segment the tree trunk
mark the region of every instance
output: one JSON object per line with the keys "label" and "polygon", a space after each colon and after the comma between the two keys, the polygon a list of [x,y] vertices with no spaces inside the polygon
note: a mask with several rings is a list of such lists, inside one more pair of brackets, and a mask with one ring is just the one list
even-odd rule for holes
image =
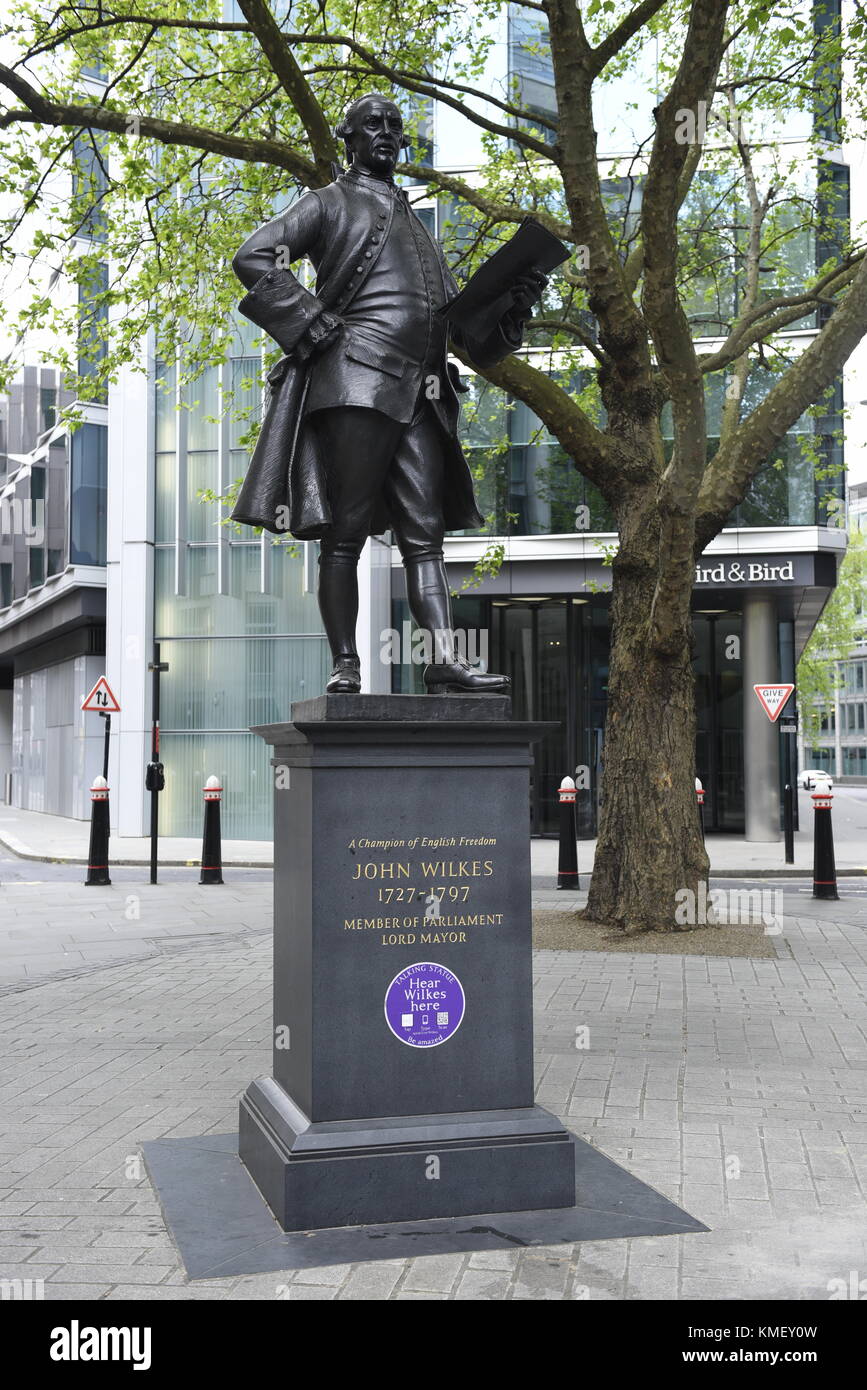
{"label": "tree trunk", "polygon": [[688,924],[675,921],[676,891],[686,888],[697,894],[699,881],[706,880],[709,862],[703,844],[695,788],[695,682],[692,667],[692,628],[689,614],[692,574],[688,574],[680,619],[674,631],[667,632],[663,652],[653,640],[651,616],[659,571],[659,519],[654,503],[650,502],[621,520],[621,547],[614,561],[611,618],[612,640],[602,778],[602,798],[598,842],[585,917],[627,932],[683,930]]}

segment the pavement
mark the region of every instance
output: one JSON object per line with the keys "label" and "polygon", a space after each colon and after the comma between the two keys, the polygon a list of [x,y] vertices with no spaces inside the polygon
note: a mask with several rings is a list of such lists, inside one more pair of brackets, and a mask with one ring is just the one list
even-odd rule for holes
{"label": "pavement", "polygon": [[0,1280],[28,1280],[46,1299],[227,1300],[820,1300],[857,1296],[867,1277],[867,902],[858,879],[842,885],[840,902],[817,902],[797,879],[782,883],[784,916],[771,959],[593,952],[535,952],[537,1098],[579,1135],[709,1226],[709,1233],[382,1261],[189,1282],[140,1159],[145,1140],[226,1132],[236,1126],[238,1097],[270,1065],[270,874],[262,869],[235,869],[224,886],[200,886],[188,870],[169,869],[153,888],[134,867],[119,870],[112,887],[86,889],[75,866],[24,862],[0,852],[0,1044],[5,1059],[0,1094]]}
{"label": "pavement", "polygon": [[[783,842],[764,843],[748,842],[740,835],[709,835],[706,842],[713,875],[787,876],[813,874],[812,805],[809,792],[799,791],[801,829],[795,834],[795,864],[785,865]],[[87,865],[90,823],[1,805],[0,810],[0,844],[19,858],[80,865]],[[836,861],[839,873],[867,874],[867,786],[837,786],[834,791],[833,818]],[[224,867],[272,867],[273,841],[222,840]],[[201,858],[201,838],[161,837],[159,843],[159,863],[167,867],[198,866]],[[122,837],[112,833],[110,845],[110,863],[121,865],[144,865],[150,862],[150,840],[145,837]],[[551,879],[556,883],[558,844],[556,838],[532,840],[532,870],[535,886],[542,889],[544,880]],[[578,846],[579,872],[590,874],[597,841],[581,840]]]}

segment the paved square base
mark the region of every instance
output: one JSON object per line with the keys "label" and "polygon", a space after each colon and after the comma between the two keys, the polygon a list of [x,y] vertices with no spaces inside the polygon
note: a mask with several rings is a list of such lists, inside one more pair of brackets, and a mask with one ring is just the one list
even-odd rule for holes
{"label": "paved square base", "polygon": [[143,1155],[168,1227],[191,1280],[450,1253],[523,1248],[628,1237],[701,1233],[710,1229],[587,1144],[576,1138],[576,1206],[557,1210],[510,1213],[482,1213],[466,1217],[324,1229],[301,1233],[283,1233],[238,1157],[238,1137],[233,1133],[155,1140],[143,1144]]}

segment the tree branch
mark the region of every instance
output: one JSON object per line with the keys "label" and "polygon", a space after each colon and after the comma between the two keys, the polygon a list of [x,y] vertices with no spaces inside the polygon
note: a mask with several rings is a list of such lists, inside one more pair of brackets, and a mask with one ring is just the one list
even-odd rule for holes
{"label": "tree branch", "polygon": [[580,10],[573,0],[547,0],[551,49],[560,124],[559,132],[560,168],[572,226],[571,240],[588,247],[588,303],[600,325],[600,344],[617,364],[616,389],[621,390],[650,377],[650,359],[646,331],[627,287],[602,198],[593,119],[591,52],[583,27]]}
{"label": "tree branch", "polygon": [[0,114],[0,130],[21,123],[42,124],[55,127],[71,127],[81,129],[100,129],[123,135],[130,135],[130,116],[136,114],[138,133],[168,145],[192,147],[229,158],[273,165],[287,170],[307,187],[321,186],[322,180],[314,163],[281,142],[233,136],[209,129],[137,114],[110,110],[99,105],[58,102],[44,97],[17,73],[0,63],[0,84],[25,103],[25,109],[13,108]]}
{"label": "tree branch", "polygon": [[546,373],[537,369],[524,359],[513,354],[495,367],[480,369],[464,353],[451,349],[452,353],[474,371],[496,386],[528,404],[543,420],[546,427],[574,459],[577,469],[609,499],[623,481],[625,468],[634,468],[636,463],[625,460],[616,442],[601,431],[563,388]]}
{"label": "tree branch", "polygon": [[703,384],[690,327],[677,291],[678,212],[681,181],[688,163],[689,142],[680,142],[677,124],[684,111],[696,112],[698,103],[712,92],[722,58],[728,0],[692,0],[688,29],[678,70],[668,93],[656,111],[656,129],[643,196],[641,218],[644,265],[642,305],[662,376],[671,399],[674,424],[674,449],[660,481],[658,499],[660,523],[659,558],[650,617],[650,637],[653,648],[663,659],[674,655],[680,647],[689,621],[689,595],[695,532],[694,508],[706,460],[706,415]]}
{"label": "tree branch", "polygon": [[[537,112],[527,110],[488,93],[484,93],[466,84],[436,77],[426,72],[422,74],[411,73],[404,69],[394,69],[392,80],[397,86],[405,79],[427,83],[432,90],[441,88],[462,92],[497,108],[518,120],[522,120],[555,132],[558,128],[558,121],[544,116]],[[310,65],[303,70],[305,75],[318,74],[347,74],[346,64],[335,63]],[[352,76],[367,76],[367,70],[360,68],[352,68]],[[432,92],[428,94],[435,100],[444,101],[441,94]],[[470,116],[468,109],[458,104],[462,114]],[[368,75],[379,76],[383,74],[371,68]],[[508,127],[511,132],[510,138],[514,138],[514,128]],[[550,157],[550,146],[545,145]]]}
{"label": "tree branch", "polygon": [[[489,217],[491,222],[521,223],[527,215],[526,209],[517,204],[504,203],[485,194],[482,190],[455,176],[446,174],[432,167],[409,162],[401,162],[394,171],[399,175],[408,174],[420,182],[448,192],[465,201]],[[533,217],[561,239],[568,242],[576,240],[571,226],[561,222],[543,209],[533,211]]]}
{"label": "tree branch", "polygon": [[[688,194],[701,159],[703,151],[700,142],[695,142],[690,148],[678,183],[677,211],[679,211]],[[624,279],[630,295],[634,294],[644,269],[644,248],[643,243],[640,239],[630,252],[624,265]]]}
{"label": "tree branch", "polygon": [[489,119],[440,89],[449,88],[460,90],[484,103],[496,105],[507,113],[552,130],[557,130],[557,122],[502,102],[483,90],[426,76],[422,77],[391,66],[350,34],[283,32],[271,13],[265,0],[239,0],[248,23],[180,21],[145,15],[112,17],[65,32],[29,52],[25,61],[81,34],[120,24],[150,25],[159,28],[188,28],[237,33],[254,34],[267,60],[289,96],[306,130],[318,166],[323,175],[338,153],[331,130],[292,53],[292,46],[330,46],[349,49],[367,64],[372,74],[385,78],[392,84],[450,106],[472,123],[489,132],[514,141],[540,155],[548,162],[556,162],[555,148],[515,126],[509,126]]}
{"label": "tree branch", "polygon": [[697,554],[701,551],[725,523],[733,508],[745,494],[752,480],[800,416],[835,381],[849,356],[867,331],[867,259],[862,259],[855,273],[850,289],[829,320],[805,350],[777,382],[765,398],[719,448],[707,467],[700,491],[696,538]]}
{"label": "tree branch", "polygon": [[663,6],[668,0],[644,0],[625,16],[596,48],[591,50],[590,67],[594,75],[598,75],[608,63]]}
{"label": "tree branch", "polygon": [[[312,35],[284,35],[285,40],[309,45],[334,44],[347,47],[367,64],[373,73],[404,89],[433,99],[459,112],[465,119],[491,133],[516,142],[540,155],[548,162],[557,163],[556,148],[532,136],[515,126],[509,126],[490,120],[455,98],[448,95],[427,81],[404,74],[404,70],[391,67],[350,35]],[[466,88],[482,103],[489,99],[485,92]]]}
{"label": "tree branch", "polygon": [[534,318],[525,325],[525,333],[537,329],[567,332],[577,339],[601,364],[611,369],[613,365],[583,325],[569,318],[560,319],[550,318]]}
{"label": "tree branch", "polygon": [[742,353],[762,339],[766,339],[798,319],[811,309],[822,303],[835,303],[833,296],[851,283],[858,265],[867,253],[862,250],[846,258],[844,263],[825,273],[812,288],[796,295],[779,297],[757,305],[734,325],[722,347],[715,352],[698,358],[703,374],[724,369]]}
{"label": "tree branch", "polygon": [[[702,391],[690,327],[676,291],[677,218],[681,180],[687,165],[690,141],[680,140],[676,126],[684,111],[696,113],[698,105],[713,89],[722,55],[728,0],[693,0],[689,25],[678,70],[670,90],[655,113],[657,127],[642,199],[641,223],[644,252],[644,281],[642,303],[661,371],[667,376],[675,413],[682,400],[689,414],[695,416],[696,394]],[[689,449],[693,464],[698,464],[699,439],[693,438]]]}
{"label": "tree branch", "polygon": [[[29,49],[14,65],[15,70],[40,55],[52,51],[73,39],[82,35],[121,25],[139,25],[188,30],[245,33],[249,33],[249,26],[242,22],[178,19],[160,16],[146,15],[100,16],[95,22],[82,24],[74,29],[68,28],[56,34],[49,40]],[[55,13],[57,18],[65,6]]]}
{"label": "tree branch", "polygon": [[330,164],[338,158],[338,147],[332,131],[320,105],[303,75],[281,30],[264,0],[239,0],[240,7],[265,57],[287,94],[308,136],[318,172],[326,179],[330,177]]}

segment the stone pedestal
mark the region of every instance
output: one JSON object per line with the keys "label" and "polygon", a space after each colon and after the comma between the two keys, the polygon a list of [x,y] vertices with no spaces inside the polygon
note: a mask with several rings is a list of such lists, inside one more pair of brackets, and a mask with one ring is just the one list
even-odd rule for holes
{"label": "stone pedestal", "polygon": [[240,1156],[284,1230],[572,1206],[575,1200],[574,1141],[555,1117],[533,1103],[533,1065],[529,797],[531,747],[548,726],[512,722],[506,696],[322,696],[293,706],[292,722],[254,729],[272,746],[275,789],[274,1024],[273,1076],[252,1083],[240,1104]]}

